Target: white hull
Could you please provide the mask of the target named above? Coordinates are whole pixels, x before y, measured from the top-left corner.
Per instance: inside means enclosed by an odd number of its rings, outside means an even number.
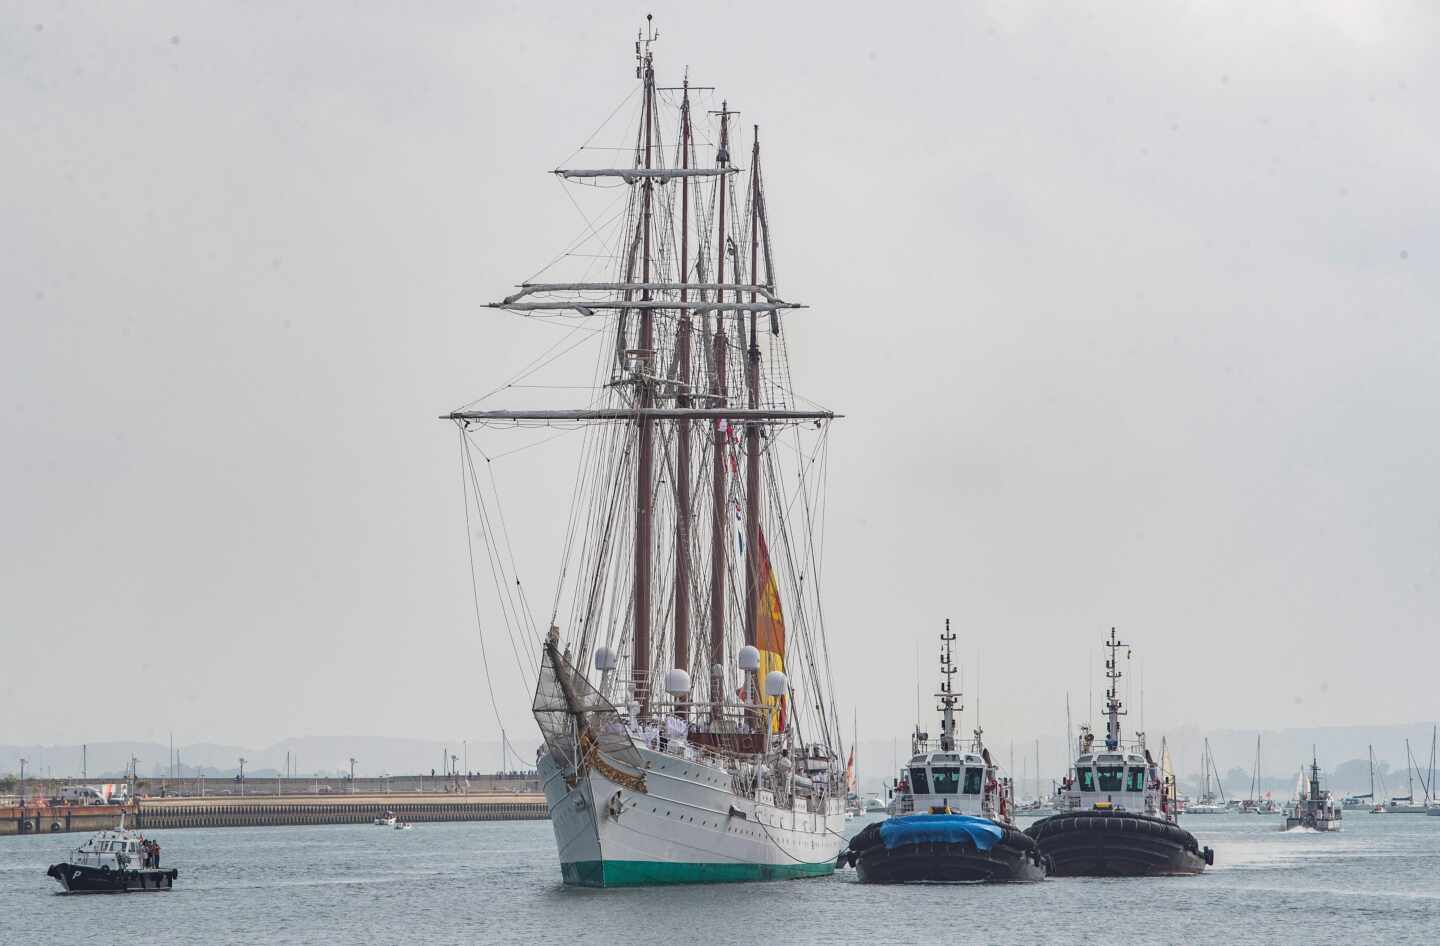
[[[808,812],[804,798],[797,804],[802,810],[784,809],[734,794],[731,774],[713,765],[640,748],[645,767],[645,792],[631,791],[592,768],[571,787],[551,754],[544,754],[539,764],[565,883],[588,886],[740,881],[829,874],[843,845],[844,808],[841,799],[827,799],[824,811]]]

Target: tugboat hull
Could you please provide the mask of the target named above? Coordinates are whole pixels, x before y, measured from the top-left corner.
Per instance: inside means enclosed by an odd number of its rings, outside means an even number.
[[[113,870],[107,866],[99,867],[62,863],[50,866],[47,875],[58,881],[67,893],[111,893],[165,891],[171,889],[179,870],[154,868]]]
[[[997,845],[989,851],[979,851],[971,845],[943,843],[925,843],[889,849],[882,846],[858,857],[855,864],[860,882],[888,884],[913,883],[995,883],[1040,881],[1046,877],[1044,862],[1038,853]]]
[[[1213,862],[1213,850],[1201,847],[1191,833],[1161,818],[1118,811],[1093,811],[1055,815],[1032,824],[1026,831],[1052,865],[1052,873],[1057,876],[1158,876],[1199,874]]]
[[[860,882],[889,884],[912,883],[1000,883],[1041,881],[1049,874],[1047,862],[1034,841],[1022,832],[997,824],[1003,833],[1002,838],[984,851],[971,841],[923,841],[885,846],[877,823],[858,833],[839,859],[856,868]]]

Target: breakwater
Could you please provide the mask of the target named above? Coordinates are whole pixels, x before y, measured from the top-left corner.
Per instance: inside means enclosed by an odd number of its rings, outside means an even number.
[[[389,811],[405,822],[543,820],[549,816],[543,795],[497,793],[478,795],[414,795],[374,794],[331,797],[299,796],[271,796],[146,799],[123,806],[61,806],[0,809],[0,835],[96,831],[116,826],[123,809],[128,827],[156,830],[207,827],[229,827],[367,823]]]

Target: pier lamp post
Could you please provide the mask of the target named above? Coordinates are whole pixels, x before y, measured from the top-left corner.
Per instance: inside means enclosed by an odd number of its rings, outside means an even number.
[[[243,798],[244,792],[244,766],[247,760],[241,756],[238,760],[239,764],[239,772],[238,776],[239,786],[239,793]]]
[[[350,766],[350,793],[355,794],[355,777],[354,770],[356,762],[356,758],[350,757],[348,761]]]
[[[29,763],[26,758],[19,759],[20,769],[18,792],[19,794],[19,805],[23,808],[25,801],[25,766]]]

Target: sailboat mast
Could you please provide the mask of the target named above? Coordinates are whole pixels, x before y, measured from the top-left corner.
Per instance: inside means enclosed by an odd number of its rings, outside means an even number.
[[[677,421],[676,510],[676,542],[674,616],[674,666],[688,673],[690,669],[690,596],[691,462],[690,419],[682,416]],[[691,406],[690,390],[691,370],[691,319],[688,309],[681,307],[677,332],[679,391],[677,406],[683,409]],[[688,251],[689,189],[688,178],[681,177],[680,272],[680,302],[688,302]],[[690,108],[687,76],[684,81],[681,109],[681,169],[690,168]],[[682,718],[687,714],[688,693],[686,699],[677,701],[676,714]]]
[[[759,425],[753,422],[746,425],[745,432],[747,465],[746,470],[746,593],[747,611],[745,627],[745,640],[748,645],[755,646],[757,642],[757,615],[759,595],[759,519],[761,482],[759,436]],[[752,284],[759,283],[756,267],[758,255],[759,147],[757,124],[754,128],[751,185],[751,242],[749,277]],[[750,312],[749,340],[747,350],[746,373],[748,407],[753,410],[759,407],[759,384],[758,311]],[[757,294],[752,290],[749,301],[756,302]]]
[[[726,481],[727,423],[718,418],[713,424],[713,447],[710,618],[710,636],[712,723],[719,723],[724,695],[724,640],[726,549]],[[726,363],[727,359],[723,309],[716,309],[713,345],[713,377],[715,406],[723,408],[727,403]],[[718,237],[716,284],[725,284],[726,233],[725,228],[725,191],[727,174],[720,173],[717,181]],[[720,137],[716,164],[723,169],[729,165],[728,138],[728,102],[722,101]],[[717,301],[723,303],[724,290],[717,291]]]
[[[651,599],[654,421],[643,414],[638,420],[638,441],[634,583],[633,592],[634,626],[631,670],[635,700],[639,703],[641,716],[647,714],[649,696]],[[641,307],[639,341],[641,370],[636,377],[640,408],[654,407],[653,375],[650,370],[655,363],[653,311],[648,305]],[[651,54],[647,46],[642,61],[644,92],[644,142],[643,167],[648,170],[653,166],[654,73]],[[651,226],[653,178],[647,176],[644,181],[641,218],[642,242],[642,301],[651,300],[650,277]]]
[[[1413,802],[1413,785],[1414,777],[1410,744],[1408,738],[1405,740],[1407,759],[1407,779],[1408,787],[1407,802]]]

